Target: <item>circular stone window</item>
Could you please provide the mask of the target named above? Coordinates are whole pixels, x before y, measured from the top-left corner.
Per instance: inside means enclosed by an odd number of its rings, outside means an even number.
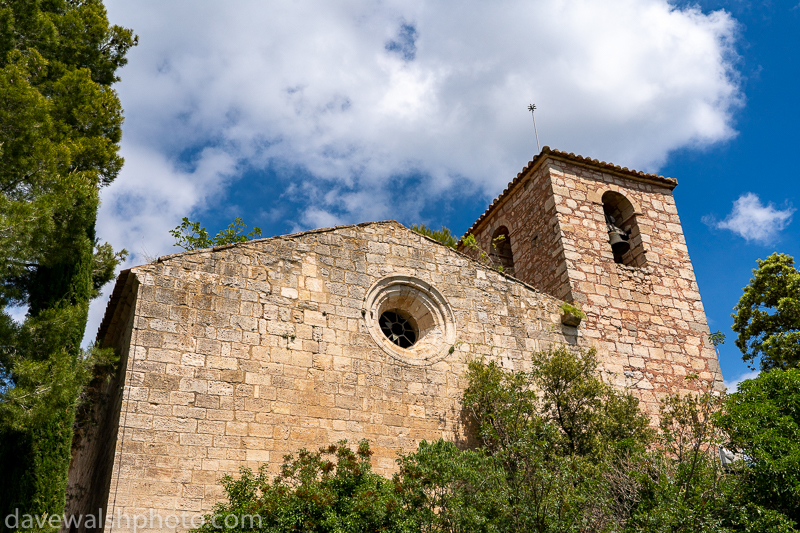
[[[390,310],[382,313],[379,319],[379,324],[384,335],[392,342],[396,345],[402,348],[409,348],[415,344],[418,336],[418,331],[415,321],[411,316],[399,309]]]
[[[433,287],[424,281],[408,276],[390,276],[379,281],[370,288],[365,298],[365,318],[368,330],[375,341],[387,354],[410,365],[430,365],[442,359],[448,355],[456,337],[455,321],[453,313],[447,300]]]

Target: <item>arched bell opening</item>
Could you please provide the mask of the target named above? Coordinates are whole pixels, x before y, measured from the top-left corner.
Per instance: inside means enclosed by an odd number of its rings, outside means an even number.
[[[490,256],[495,264],[502,267],[503,272],[513,276],[515,273],[513,254],[508,228],[505,226],[500,226],[493,234],[492,238]]]
[[[603,208],[608,239],[608,243],[612,251],[615,263],[636,267],[644,267],[646,262],[643,244],[636,218],[635,209],[629,200],[619,193],[612,191],[608,191],[602,195]]]

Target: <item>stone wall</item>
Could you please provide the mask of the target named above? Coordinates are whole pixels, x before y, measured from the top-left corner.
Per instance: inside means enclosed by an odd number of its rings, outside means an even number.
[[[513,369],[529,369],[530,353],[556,343],[584,346],[583,330],[560,325],[558,301],[391,221],[315,231],[165,257],[130,272],[140,285],[130,288],[135,299],[125,372],[111,484],[105,512],[128,515],[197,513],[208,511],[222,496],[219,477],[267,462],[274,473],[285,454],[345,439],[352,442],[367,438],[376,454],[373,462],[378,472],[391,473],[398,450],[413,450],[421,440],[448,439],[465,445],[460,402],[467,360],[486,355]],[[419,351],[394,349],[375,327],[373,312],[389,305],[401,308],[417,290],[424,304],[412,309],[420,325]],[[114,328],[104,322],[104,336],[114,337]]]
[[[672,192],[676,181],[644,174],[546,149],[517,178],[507,191],[470,230],[485,247],[495,227],[505,224],[511,232],[515,263],[520,256],[522,264],[516,275],[543,291],[576,303],[586,312],[585,334],[597,348],[604,368],[616,385],[631,387],[640,398],[655,423],[658,415],[659,400],[669,393],[696,391],[698,385],[686,381],[687,374],[694,374],[718,388],[722,386],[722,378],[714,349],[708,341],[709,330]],[[609,243],[603,208],[603,195],[610,191],[620,194],[629,201],[635,214],[635,227],[630,227],[632,238],[631,266],[615,263]],[[529,258],[536,258],[537,263],[528,269]],[[529,214],[542,220],[531,221],[526,218]],[[538,271],[557,274],[543,277]]]
[[[108,495],[116,478],[112,478],[124,395],[124,383],[136,317],[134,310],[139,283],[136,277],[125,272],[120,275],[108,309],[114,311],[107,316],[107,325],[115,326],[102,332],[100,347],[114,349],[119,358],[116,368],[96,369],[96,375],[83,394],[84,410],[79,411],[76,417],[76,426],[72,444],[72,456],[70,464],[65,514],[70,516],[93,514],[96,521],[101,521],[100,515],[105,516],[107,507],[113,507],[113,502],[108,502]]]
[[[564,254],[550,174],[545,167],[539,167],[518,176],[519,182],[511,194],[505,194],[491,209],[491,215],[480,225],[470,230],[475,235],[478,245],[485,251],[491,250],[492,244],[491,240],[497,228],[504,226],[508,228],[515,268],[515,276],[539,290],[562,300],[571,300],[570,286],[566,266],[560,259]]]

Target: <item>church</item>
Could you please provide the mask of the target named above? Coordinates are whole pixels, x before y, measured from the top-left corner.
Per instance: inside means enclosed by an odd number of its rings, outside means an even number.
[[[466,366],[471,358],[484,357],[511,369],[530,369],[530,353],[556,345],[596,349],[605,381],[636,394],[644,411],[657,421],[659,400],[668,393],[685,392],[693,385],[684,378],[691,373],[721,389],[722,378],[672,192],[678,181],[544,147],[475,222],[456,251],[390,220],[327,228],[169,255],[119,274],[96,341],[117,351],[120,364],[107,376],[97,376],[88,393],[94,401],[74,439],[66,514],[143,515],[202,515],[224,496],[218,479],[245,466],[255,469],[266,462],[275,473],[285,454],[340,441],[370,440],[376,472],[391,473],[398,450],[413,450],[421,440],[447,439],[468,446],[459,406]]]

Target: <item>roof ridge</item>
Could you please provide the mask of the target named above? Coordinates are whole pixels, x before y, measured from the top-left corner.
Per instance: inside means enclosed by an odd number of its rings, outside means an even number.
[[[295,238],[306,235],[330,232],[348,228],[362,227],[377,224],[386,224],[393,223],[405,227],[399,222],[395,220],[389,219],[387,220],[362,222],[353,224],[344,224],[330,227],[318,228],[292,233],[271,236],[206,248],[189,250],[185,250],[171,254],[160,256],[153,261],[157,263],[179,256],[201,253],[219,251],[242,245],[246,245],[268,241],[276,239]],[[137,268],[140,266],[145,266],[149,263],[130,268]]]
[[[678,185],[676,179],[632,169],[611,163],[575,154],[553,149],[546,145],[542,148],[540,153],[535,155],[521,171],[508,183],[506,187],[490,204],[464,234],[464,236],[472,233],[488,216],[499,204],[501,200],[521,182],[522,178],[542,161],[550,156],[600,168],[601,170],[612,171],[618,174],[624,174],[636,179],[655,182],[672,189]]]

